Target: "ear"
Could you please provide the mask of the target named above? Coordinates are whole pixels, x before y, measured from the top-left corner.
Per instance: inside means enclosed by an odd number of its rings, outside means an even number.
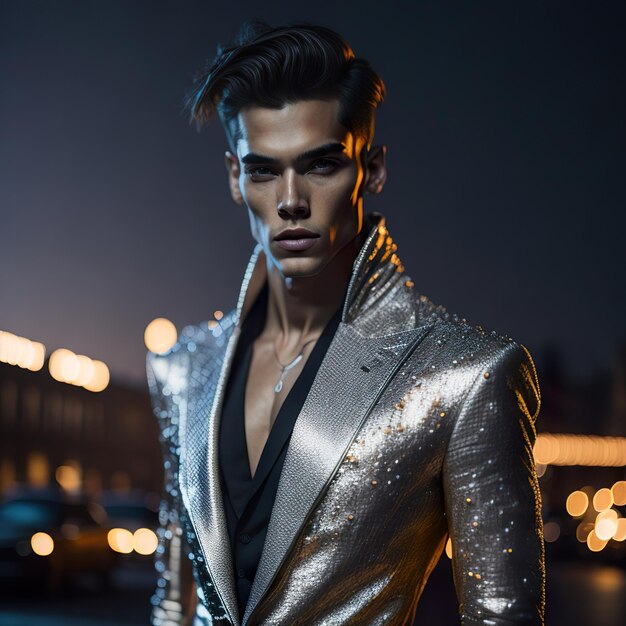
[[[365,186],[365,190],[373,194],[377,194],[381,192],[385,183],[387,178],[386,157],[387,147],[384,145],[376,145],[371,148],[368,153],[366,163]]]
[[[238,158],[231,152],[227,150],[225,153],[225,163],[228,174],[228,181],[230,192],[234,202],[240,205],[244,204],[244,200],[239,186],[240,166]]]

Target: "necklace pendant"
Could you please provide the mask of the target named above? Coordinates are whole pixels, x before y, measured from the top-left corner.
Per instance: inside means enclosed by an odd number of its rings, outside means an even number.
[[[287,368],[283,368],[280,375],[279,379],[274,388],[275,393],[279,393],[282,390],[285,377],[287,372]]]
[[[299,354],[290,363],[286,365],[282,365],[276,353],[275,346],[274,349],[274,354],[277,362],[281,368],[281,373],[278,381],[274,388],[275,393],[278,393],[282,390],[284,378],[286,377],[287,372],[297,365],[303,357],[304,345]],[[304,344],[305,346],[309,343],[314,340],[310,340],[310,341]]]

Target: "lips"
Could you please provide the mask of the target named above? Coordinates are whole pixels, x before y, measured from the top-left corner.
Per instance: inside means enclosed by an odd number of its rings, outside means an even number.
[[[285,230],[280,233],[275,238],[276,243],[285,250],[294,251],[306,250],[314,245],[319,237],[319,234],[313,232],[303,228]]]
[[[318,234],[304,228],[300,227],[298,228],[285,230],[278,234],[275,238],[276,241],[287,240],[297,240],[305,238],[317,238],[320,236]]]

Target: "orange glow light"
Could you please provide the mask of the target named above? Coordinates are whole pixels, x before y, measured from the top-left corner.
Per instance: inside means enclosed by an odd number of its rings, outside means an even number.
[[[107,537],[108,542],[111,549],[119,553],[128,554],[133,551],[133,534],[128,530],[120,528],[113,528],[108,532]]]
[[[169,320],[165,318],[156,318],[149,323],[144,332],[144,341],[146,346],[149,351],[155,354],[163,354],[171,349],[177,341],[177,330],[174,324]]]
[[[93,360],[86,356],[82,355],[77,355],[67,349],[61,348],[56,350],[50,355],[49,364],[49,370],[51,375],[55,380],[66,383],[81,386],[90,391],[99,392],[105,389],[108,385],[110,380],[110,376],[108,368],[102,361]]]
[[[608,541],[600,539],[596,534],[595,530],[592,530],[587,537],[587,545],[590,551],[594,552],[598,552],[602,550],[606,545]]]
[[[54,551],[54,540],[50,535],[44,532],[38,532],[31,536],[31,547],[34,553],[40,556],[48,556]]]
[[[107,387],[110,381],[110,374],[108,368],[104,362],[97,360],[93,360],[94,374],[90,382],[84,385],[85,389],[94,392],[101,392]]]
[[[133,547],[136,552],[142,555],[151,555],[156,551],[158,544],[158,539],[155,533],[151,530],[147,528],[139,528],[133,535]]]
[[[618,506],[622,506],[626,505],[626,481],[619,481],[615,483],[611,488],[614,504]]]
[[[573,491],[568,497],[566,503],[566,511],[573,517],[581,517],[586,511],[589,504],[589,499],[586,493],[582,491]]]
[[[626,466],[626,437],[613,437],[603,436],[542,433],[537,436],[534,447],[535,462],[539,464],[569,466],[575,465],[588,466]]]
[[[45,347],[42,343],[33,341],[4,331],[0,331],[0,361],[11,365],[15,365],[21,368],[36,371],[40,370],[43,366],[45,358]]]
[[[76,359],[78,366],[78,374],[72,382],[78,386],[84,386],[90,384],[95,375],[95,371],[94,362],[90,358],[83,355],[77,355]]]
[[[621,542],[626,540],[626,518],[618,518],[617,523],[617,527],[613,536],[613,540]]]
[[[81,478],[79,469],[73,465],[62,465],[57,468],[55,472],[55,477],[60,486],[67,491],[77,491],[81,485]]]
[[[611,508],[614,505],[612,491],[606,488],[601,488],[603,489],[599,489],[593,497],[593,506],[596,511],[601,512]]]
[[[609,509],[598,514],[595,523],[595,532],[598,539],[605,541],[610,540],[615,534],[618,528],[618,523],[617,512],[613,509]]]

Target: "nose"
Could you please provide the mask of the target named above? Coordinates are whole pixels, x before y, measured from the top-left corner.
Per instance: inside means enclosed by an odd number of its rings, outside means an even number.
[[[277,209],[280,216],[284,219],[295,218],[293,217],[302,218],[308,216],[309,212],[309,207],[301,193],[301,187],[298,180],[298,175],[293,169],[289,168],[283,172],[280,184],[278,188]]]

